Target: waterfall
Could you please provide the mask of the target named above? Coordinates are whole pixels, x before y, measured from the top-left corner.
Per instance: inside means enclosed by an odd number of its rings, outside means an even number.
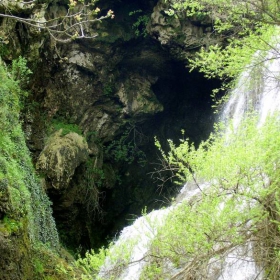
[[[246,113],[254,111],[259,115],[259,123],[263,124],[266,118],[271,114],[278,110],[279,110],[280,100],[280,96],[279,92],[280,86],[280,61],[278,49],[280,50],[280,45],[276,48],[271,50],[265,54],[259,51],[254,56],[257,64],[260,59],[265,63],[259,63],[259,65],[255,67],[253,61],[251,64],[244,72],[237,82],[236,88],[232,91],[229,99],[222,111],[221,116],[222,122],[231,119],[235,127],[237,127]]]
[[[261,126],[267,117],[275,112],[280,110],[280,58],[277,58],[278,53],[276,48],[266,53],[262,52],[257,53],[255,57],[264,61],[261,67],[255,67],[251,65],[243,74],[238,81],[236,87],[230,94],[229,98],[222,111],[221,116],[222,121],[226,123],[232,122],[235,129],[238,127],[244,117],[248,112],[252,112],[258,116],[258,125]],[[211,183],[202,183],[199,188],[194,184],[187,183],[181,190],[173,204],[168,208],[157,210],[137,219],[132,226],[124,228],[118,240],[112,248],[112,254],[117,256],[122,255],[122,248],[130,242],[131,246],[128,250],[127,259],[126,263],[121,270],[116,272],[116,262],[107,259],[99,274],[101,279],[111,279],[108,275],[115,275],[113,279],[128,280],[137,280],[146,278],[141,278],[141,274],[149,258],[145,258],[149,252],[149,248],[160,227],[164,223],[168,216],[172,214],[183,201],[191,201],[201,194],[202,190],[210,187]],[[232,248],[229,247],[223,254],[223,258],[212,258],[206,263],[207,269],[207,275],[202,276],[199,279],[219,280],[260,280],[264,279],[262,268],[260,268],[254,258],[253,244],[250,240]],[[167,260],[164,268],[171,271],[171,276],[162,279],[186,279],[181,274],[179,269],[175,267]],[[198,279],[189,277],[188,279]]]

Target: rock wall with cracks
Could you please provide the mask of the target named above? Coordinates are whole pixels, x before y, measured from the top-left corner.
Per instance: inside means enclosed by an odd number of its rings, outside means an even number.
[[[1,19],[1,38],[5,38],[5,42],[1,46],[2,59],[8,63],[19,55],[26,57],[33,72],[29,86],[30,95],[26,101],[22,116],[28,145],[39,173],[43,175],[47,192],[53,203],[54,215],[63,243],[74,250],[80,246],[85,249],[102,245],[106,237],[113,235],[132,219],[130,214],[138,214],[146,204],[149,209],[161,206],[174,191],[170,185],[162,188],[147,174],[154,171],[152,163],[156,162],[157,152],[154,146],[154,136],[164,139],[170,137],[179,138],[181,128],[185,128],[187,135],[197,142],[210,131],[213,120],[209,95],[217,81],[206,81],[198,74],[189,75],[185,68],[186,56],[190,55],[201,46],[219,42],[211,30],[211,21],[201,22],[195,19],[186,19],[182,13],[177,19],[168,17],[163,11],[168,7],[165,1],[102,1],[98,3],[102,13],[106,13],[109,8],[115,11],[115,18],[92,25],[92,29],[99,34],[97,38],[86,40],[75,40],[67,44],[60,44],[41,31],[10,19]],[[65,1],[50,1],[41,5],[39,0],[31,9],[25,9],[17,4],[9,6],[10,12],[28,18],[35,15],[42,18],[58,15],[67,8]],[[149,22],[138,27],[145,36],[136,36],[132,25],[140,19],[137,14],[129,15],[132,11],[139,11],[149,17]],[[1,2],[0,7],[2,12],[7,10],[7,2]],[[78,127],[80,132],[71,131]]]

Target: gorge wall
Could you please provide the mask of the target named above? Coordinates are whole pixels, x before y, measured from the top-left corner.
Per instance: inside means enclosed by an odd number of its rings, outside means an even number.
[[[181,129],[185,130],[185,136],[197,143],[208,136],[214,120],[213,112],[211,108],[211,90],[219,85],[219,81],[208,81],[199,73],[188,73],[186,66],[186,57],[190,56],[202,46],[207,46],[220,40],[213,35],[210,20],[186,19],[183,14],[176,18],[171,18],[163,12],[167,7],[165,1],[116,1],[102,0],[97,4],[103,14],[109,9],[114,10],[115,18],[93,24],[92,29],[99,34],[95,39],[77,40],[67,44],[57,42],[41,31],[8,18],[1,18],[1,57],[7,64],[20,55],[26,57],[33,74],[28,85],[29,95],[25,102],[21,117],[28,147],[32,154],[33,162],[42,178],[42,183],[52,203],[53,213],[62,243],[75,251],[80,245],[82,250],[99,247],[115,234],[146,206],[150,209],[159,207],[166,203],[175,191],[174,186],[168,181],[162,188],[161,183],[167,178],[163,177],[156,183],[157,151],[154,145],[154,135],[161,140],[171,138],[176,142],[181,136]],[[34,16],[49,18],[60,14],[68,8],[64,1],[50,1],[46,4],[40,4],[39,0],[32,8],[10,4],[9,11],[13,14],[27,18]],[[7,12],[8,4],[4,1],[0,6],[1,13]]]

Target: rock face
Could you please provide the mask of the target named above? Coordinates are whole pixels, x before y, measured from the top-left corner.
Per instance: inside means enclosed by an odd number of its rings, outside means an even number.
[[[146,114],[154,114],[159,112],[163,110],[162,105],[158,102],[156,97],[150,86],[156,82],[156,78],[148,76],[144,78],[144,77],[138,74],[128,74],[127,79],[121,84],[117,94],[120,100],[124,107],[122,110],[123,113],[128,116],[138,118]]]
[[[211,18],[207,17],[199,19],[193,16],[192,18],[187,18],[184,12],[177,12],[176,16],[169,16],[166,12],[170,7],[169,1],[159,0],[157,4],[154,8],[151,16],[151,20],[148,26],[148,33],[162,44],[160,45],[167,47],[175,58],[180,60],[184,60],[202,47],[208,48],[212,44],[216,44],[222,40],[213,32]]]
[[[156,161],[157,152],[154,146],[154,135],[164,142],[166,138],[178,139],[183,127],[192,140],[199,141],[207,126],[210,132],[212,122],[210,98],[206,96],[213,86],[210,82],[199,83],[200,75],[189,76],[185,68],[186,56],[190,55],[201,46],[207,46],[218,41],[212,34],[210,21],[201,22],[194,19],[187,19],[182,15],[177,18],[170,18],[164,12],[168,7],[164,0],[157,1],[112,1],[102,0],[98,4],[103,14],[110,8],[115,11],[115,19],[92,25],[93,31],[99,35],[95,40],[75,40],[68,44],[60,44],[44,33],[9,19],[3,19],[0,24],[4,33],[8,40],[2,48],[2,58],[9,62],[20,54],[26,57],[33,72],[28,88],[31,92],[24,108],[24,126],[28,145],[34,156],[34,161],[39,171],[45,175],[46,189],[53,202],[54,215],[63,241],[75,250],[81,243],[84,248],[96,247],[104,243],[105,236],[111,236],[122,227],[129,214],[139,214],[144,205],[157,208],[161,203],[156,204],[154,198],[161,198],[159,188],[147,174],[155,169],[150,165]],[[28,17],[36,17],[41,20],[60,14],[67,9],[66,1],[45,1],[45,4],[37,4],[19,7],[17,2],[11,12]],[[147,27],[148,37],[137,37],[131,26],[141,18],[129,16],[129,12],[140,10],[151,17]],[[47,132],[53,121],[62,119],[64,123],[74,124],[81,129],[83,137],[73,132],[65,135],[60,130],[47,139]],[[161,195],[172,195],[172,189],[165,188]],[[1,2],[0,9],[4,11],[5,3]]]
[[[18,244],[12,244],[11,241],[6,238],[2,232],[0,232],[0,246],[1,258],[0,262],[1,274],[1,279],[6,280],[14,279],[17,280],[21,279],[22,273],[24,271],[19,271],[23,268],[19,268],[17,265],[18,262],[23,263],[21,259],[24,255],[19,254],[19,251],[16,245],[20,245]],[[25,272],[24,270],[25,274],[26,276],[26,270]]]

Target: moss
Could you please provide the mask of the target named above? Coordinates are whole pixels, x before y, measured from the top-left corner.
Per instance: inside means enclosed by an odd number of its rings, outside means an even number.
[[[10,47],[9,49],[7,45],[0,42],[0,55],[1,57],[5,56],[7,57],[11,55],[11,52]],[[0,38],[1,42],[3,38],[1,36]]]
[[[10,234],[8,235],[14,234],[18,234],[19,232],[22,228],[22,223],[19,221],[17,221],[8,217],[9,216],[5,216],[2,222],[3,228]]]
[[[26,279],[34,279],[33,274],[33,267],[31,263],[33,247],[35,243],[47,243],[51,246],[58,247],[58,238],[53,219],[51,215],[50,203],[35,174],[33,166],[30,158],[30,154],[26,146],[24,137],[19,119],[20,109],[20,101],[22,92],[19,87],[19,82],[12,79],[12,75],[7,72],[7,67],[0,61],[0,123],[1,127],[0,138],[0,249],[1,253],[0,266],[0,278],[9,280]]]
[[[77,135],[82,135],[82,132],[78,125],[71,123],[67,123],[66,121],[59,119],[54,119],[51,124],[50,127],[50,132],[62,130],[61,136],[64,136],[72,132],[79,134]]]
[[[59,254],[47,247],[41,244],[37,244],[32,253],[32,258],[31,262],[33,267],[34,274],[32,280],[63,280],[82,279],[82,272],[79,268],[74,265],[74,259],[68,252],[63,249],[59,250]]]
[[[86,142],[84,138],[76,133],[71,132],[64,136],[61,128],[49,138],[45,147],[41,153],[37,161],[37,169],[48,177],[52,182],[52,186],[57,189],[62,188],[66,188],[75,172],[75,170],[80,164],[86,160],[88,153],[88,147]]]

